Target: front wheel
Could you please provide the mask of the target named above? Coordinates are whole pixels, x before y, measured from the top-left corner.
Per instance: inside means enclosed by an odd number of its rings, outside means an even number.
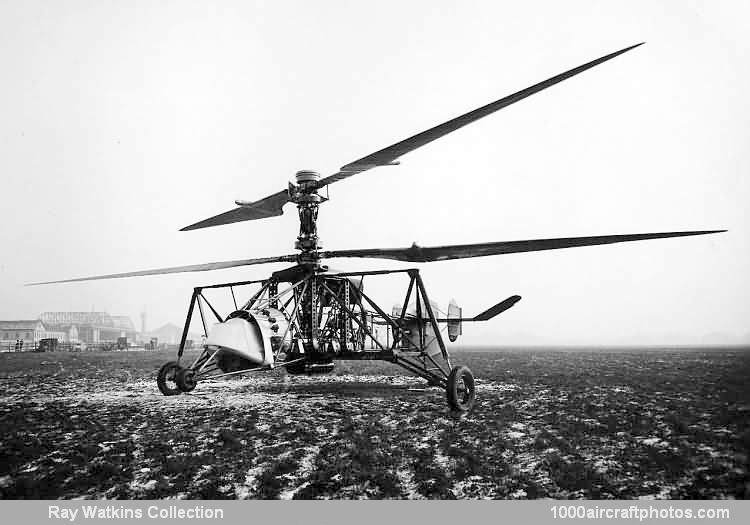
[[[451,371],[448,377],[446,390],[448,403],[452,409],[462,412],[467,412],[473,407],[476,396],[475,382],[473,374],[467,366],[456,366]]]
[[[177,361],[171,361],[164,364],[159,370],[157,377],[157,385],[162,394],[166,396],[171,396],[180,394],[181,392],[177,382],[177,376],[179,372],[183,370]]]
[[[175,381],[179,389],[183,392],[189,392],[195,389],[197,384],[197,380],[195,371],[191,369],[182,368],[176,373]]]

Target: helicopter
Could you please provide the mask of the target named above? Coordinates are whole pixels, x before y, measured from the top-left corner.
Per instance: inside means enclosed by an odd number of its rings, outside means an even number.
[[[400,157],[473,122],[638,47],[638,43],[606,55],[442,123],[342,166],[336,173],[323,177],[314,170],[297,171],[294,182],[272,195],[253,201],[237,200],[235,208],[184,227],[181,232],[245,221],[265,219],[282,215],[287,202],[296,205],[300,227],[294,246],[298,253],[278,256],[200,264],[37,283],[33,285],[213,270],[271,263],[293,264],[265,278],[194,287],[175,361],[166,362],[157,373],[156,382],[162,394],[170,396],[193,391],[201,380],[284,368],[288,374],[324,374],[333,371],[338,360],[380,360],[390,362],[428,381],[428,385],[443,388],[451,410],[469,412],[476,400],[476,381],[468,366],[453,364],[442,333],[453,343],[462,333],[464,323],[487,322],[520,302],[518,294],[508,297],[476,316],[466,316],[453,300],[444,312],[430,299],[418,268],[349,272],[335,272],[325,262],[339,258],[373,258],[418,263],[656,239],[721,233],[727,230],[684,231],[506,241],[429,247],[381,248],[324,251],[318,238],[317,221],[320,206],[331,199],[327,189],[333,184],[380,166],[398,166]],[[399,275],[406,280],[405,293],[398,303],[389,311],[374,300],[364,284],[379,276],[392,278]],[[204,331],[201,353],[189,364],[183,358],[189,329],[197,308]],[[219,313],[203,292],[208,289],[229,291],[234,309],[228,315]],[[245,301],[238,304],[235,289],[249,287],[254,290]]]

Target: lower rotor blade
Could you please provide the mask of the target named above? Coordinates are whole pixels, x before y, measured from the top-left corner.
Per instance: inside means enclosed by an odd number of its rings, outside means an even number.
[[[548,250],[636,241],[665,238],[701,235],[724,232],[727,230],[712,230],[708,231],[694,231],[616,235],[511,241],[432,247],[421,247],[415,244],[408,248],[396,249],[371,249],[332,251],[322,252],[325,258],[349,257],[389,259],[410,262],[427,262],[505,254]]]
[[[26,284],[25,286],[33,286],[50,284],[109,279],[141,276],[158,275],[174,273],[196,272],[222,269],[243,266],[279,262],[289,262],[296,261],[297,255],[285,255],[285,256],[240,260],[199,264],[183,266],[131,272],[78,278],[54,281],[33,283]]]
[[[182,228],[180,231],[186,231],[227,224],[245,221],[279,216],[283,214],[283,207],[289,200],[289,191],[285,189],[277,193],[255,202],[241,206],[232,210],[223,213]]]

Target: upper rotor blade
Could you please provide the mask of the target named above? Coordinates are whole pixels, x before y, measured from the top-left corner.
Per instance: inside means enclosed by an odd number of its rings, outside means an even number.
[[[697,231],[654,233],[616,235],[511,241],[432,247],[421,247],[414,244],[410,248],[394,249],[371,249],[330,251],[322,253],[325,258],[350,257],[389,259],[410,262],[427,262],[505,254],[548,250],[644,240],[720,233],[727,230],[711,230],[709,231]]]
[[[278,262],[290,262],[296,260],[296,255],[287,255],[282,256],[241,260],[208,263],[140,271],[96,276],[54,281],[33,283],[26,284],[26,286],[31,286],[51,284],[119,278],[141,276],[168,274],[173,273],[196,272],[229,268],[250,265]]]
[[[344,166],[336,173],[320,180],[319,187],[344,179],[356,174],[378,166],[388,165],[401,156],[479,119],[489,115],[501,109],[609,60],[618,56],[643,44],[639,43],[625,48],[572,69],[462,115],[359,159]]]
[[[242,206],[182,228],[180,231],[185,231],[238,222],[283,215],[283,205],[289,202],[289,193],[286,189],[258,201],[248,204],[243,204]]]

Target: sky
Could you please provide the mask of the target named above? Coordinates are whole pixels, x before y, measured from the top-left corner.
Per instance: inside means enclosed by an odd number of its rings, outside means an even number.
[[[321,206],[318,229],[325,249],[423,246],[540,238],[726,228],[724,234],[420,264],[340,259],[330,263],[339,270],[419,267],[431,298],[444,308],[453,297],[470,316],[515,293],[524,300],[494,320],[464,327],[464,344],[677,344],[750,343],[750,181],[750,35],[748,2],[588,2],[320,1],[214,2],[0,1],[0,174],[0,319],[30,319],[45,311],[101,311],[131,316],[136,326],[145,309],[149,328],[182,323],[193,286],[265,277],[285,264],[188,274],[30,287],[24,283],[215,261],[291,254],[298,227],[295,208],[288,204],[282,217],[181,233],[177,229],[234,207],[234,199],[256,200],[281,190],[299,169],[314,169],[326,176],[345,164],[441,122],[605,54],[639,42],[647,44],[404,156],[399,167],[380,167],[330,186],[330,200]],[[404,283],[379,279],[365,285],[387,307],[400,299]]]

